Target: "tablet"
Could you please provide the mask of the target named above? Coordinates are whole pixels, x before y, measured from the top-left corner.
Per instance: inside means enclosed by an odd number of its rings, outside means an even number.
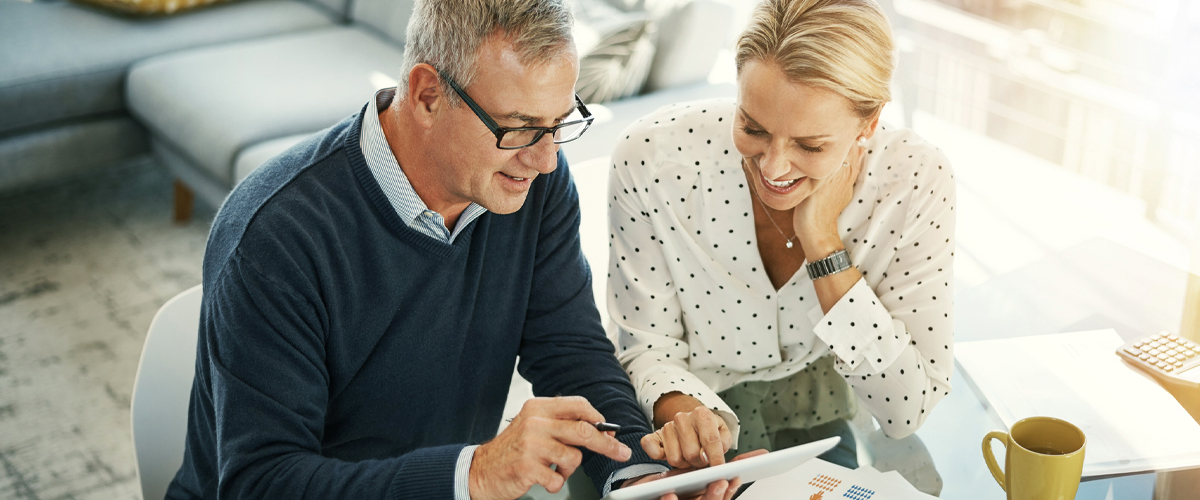
[[[840,442],[841,438],[837,436],[793,447],[759,456],[718,465],[646,483],[619,489],[606,496],[605,500],[656,500],[666,493],[674,493],[681,497],[699,492],[705,489],[709,483],[722,479],[730,480],[741,477],[743,484],[763,479],[787,472],[801,465],[807,461],[833,448]]]

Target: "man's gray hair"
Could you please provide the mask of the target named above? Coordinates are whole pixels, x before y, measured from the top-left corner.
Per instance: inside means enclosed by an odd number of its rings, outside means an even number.
[[[512,40],[519,62],[524,65],[548,62],[562,55],[572,44],[573,17],[564,0],[417,0],[407,28],[403,75],[400,82],[402,95],[407,87],[409,73],[414,66],[425,62],[450,77],[464,89],[471,85],[476,75],[475,61],[480,47],[489,36],[498,33]],[[442,91],[452,106],[457,107],[461,101],[448,85],[442,82]]]

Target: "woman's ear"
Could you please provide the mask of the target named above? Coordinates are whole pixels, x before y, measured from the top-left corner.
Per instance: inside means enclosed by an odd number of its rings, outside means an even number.
[[[881,106],[871,117],[866,120],[866,125],[860,134],[859,137],[864,140],[869,139],[874,135],[878,127],[883,107]]]

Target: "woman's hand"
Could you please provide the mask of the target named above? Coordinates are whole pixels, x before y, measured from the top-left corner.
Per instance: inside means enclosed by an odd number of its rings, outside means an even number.
[[[674,468],[700,468],[724,463],[724,454],[732,445],[732,435],[725,421],[711,410],[701,405],[689,411],[676,413],[673,418],[652,434],[647,434],[641,441],[642,446],[650,458],[658,460],[665,460]]]
[[[840,236],[837,226],[837,218],[845,210],[853,196],[853,187],[862,168],[865,149],[856,145],[849,151],[845,161],[848,165],[840,168],[832,175],[825,179],[818,188],[794,209],[793,220],[794,230],[809,261],[818,260],[841,248]]]

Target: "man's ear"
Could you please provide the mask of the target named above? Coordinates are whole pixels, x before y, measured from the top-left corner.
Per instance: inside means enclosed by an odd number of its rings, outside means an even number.
[[[410,71],[405,97],[405,101],[416,123],[422,127],[428,129],[433,127],[438,115],[446,106],[446,99],[442,92],[441,79],[437,72],[431,65],[422,63],[414,66]]]

